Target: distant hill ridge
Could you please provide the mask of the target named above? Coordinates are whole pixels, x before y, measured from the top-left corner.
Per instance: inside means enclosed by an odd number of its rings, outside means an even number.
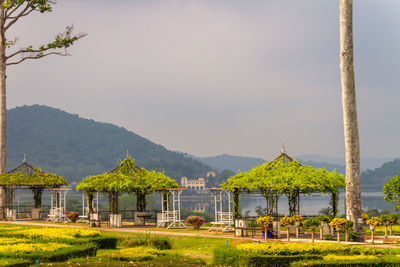
[[[198,177],[208,172],[211,168],[196,160],[185,157],[182,153],[170,151],[165,148],[123,128],[107,123],[102,123],[80,117],[55,108],[38,105],[19,107],[9,110],[7,116],[7,165],[9,170],[21,163],[25,153],[28,162],[45,170],[53,172],[63,176],[70,181],[77,181],[86,176],[101,173],[113,169],[126,155],[127,149],[139,166],[149,169],[165,170],[166,174],[176,179],[182,176],[193,177]]]

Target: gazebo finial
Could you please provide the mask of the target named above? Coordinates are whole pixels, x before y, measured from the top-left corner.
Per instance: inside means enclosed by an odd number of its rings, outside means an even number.
[[[26,163],[26,154],[24,152],[24,156],[23,163]]]
[[[281,151],[282,154],[286,154],[285,144],[286,143],[282,142],[282,146]]]

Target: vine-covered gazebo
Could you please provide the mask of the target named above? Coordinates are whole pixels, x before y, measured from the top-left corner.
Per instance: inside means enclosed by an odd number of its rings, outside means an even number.
[[[330,194],[331,200],[330,204],[332,214],[336,216],[338,211],[338,199],[339,189],[345,187],[345,181],[344,176],[335,172],[337,171],[330,172],[325,169],[317,169],[310,166],[301,165],[301,164],[286,154],[286,152],[283,147],[281,154],[275,160],[265,163],[254,168],[247,172],[241,172],[229,178],[221,187],[224,189],[232,191],[234,195],[233,197],[234,213],[235,218],[239,217],[239,194],[243,192],[254,193],[259,193],[266,199],[267,205],[267,213],[274,216],[278,216],[278,200],[281,195],[285,195],[288,199],[289,213],[291,215],[300,213],[299,204],[301,194],[322,193],[326,193]]]
[[[146,195],[153,193],[156,189],[178,187],[178,184],[172,179],[161,172],[151,171],[138,167],[132,158],[128,157],[123,160],[117,168],[110,172],[93,176],[89,176],[85,178],[77,185],[76,189],[85,192],[87,196],[88,207],[89,211],[89,220],[93,210],[93,205],[92,205],[95,191],[108,194],[109,206],[111,212],[110,217],[110,226],[122,227],[122,218],[118,210],[118,198],[121,193],[135,193],[137,198],[136,213],[144,212],[146,208]],[[135,220],[137,224],[141,224],[141,220]]]
[[[32,191],[34,203],[32,211],[32,219],[39,219],[40,215],[42,200],[42,195],[44,190],[51,190],[55,188],[60,188],[68,185],[67,181],[63,177],[53,174],[45,172],[28,164],[24,159],[24,162],[12,170],[6,173],[0,175],[0,185],[4,190],[6,194],[6,210],[10,211],[12,210],[12,206],[14,191],[18,189],[27,189]],[[58,199],[60,196],[56,194],[55,198]],[[4,217],[4,207],[2,216]]]

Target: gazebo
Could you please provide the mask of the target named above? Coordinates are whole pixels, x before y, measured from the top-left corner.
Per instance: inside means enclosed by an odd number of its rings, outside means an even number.
[[[259,193],[266,199],[267,205],[267,214],[272,216],[277,217],[278,213],[278,200],[281,195],[286,195],[288,199],[289,213],[291,215],[300,213],[300,194],[323,193],[328,193],[331,197],[331,207],[333,215],[337,215],[338,197],[339,189],[345,187],[345,180],[343,175],[328,171],[324,169],[316,169],[311,166],[302,165],[287,154],[283,146],[281,153],[275,160],[265,163],[254,168],[247,172],[241,172],[229,178],[225,183],[221,185],[222,188],[233,192],[234,216],[236,218],[240,217],[239,212],[239,194],[243,192],[252,193]]]
[[[86,193],[89,212],[89,220],[93,213],[93,204],[94,193],[99,192],[108,194],[110,213],[110,227],[122,227],[122,217],[118,209],[118,198],[121,193],[135,193],[137,198],[137,210],[135,216],[135,224],[138,225],[144,224],[143,216],[138,216],[145,211],[146,205],[146,195],[153,192],[157,189],[162,188],[167,188],[178,187],[176,182],[162,172],[150,171],[137,167],[133,159],[129,157],[123,160],[117,168],[110,172],[93,176],[89,176],[85,178],[77,185],[76,189]]]
[[[27,163],[24,158],[24,162],[12,170],[4,174],[0,175],[0,187],[2,187],[6,193],[6,214],[4,214],[4,209],[0,215],[3,219],[7,217],[12,219],[16,217],[16,211],[12,209],[12,206],[14,191],[18,189],[27,189],[32,191],[34,203],[32,210],[32,219],[40,219],[42,196],[44,190],[52,190],[58,188],[62,188],[68,185],[67,181],[63,177],[53,174],[45,172]],[[59,194],[55,194],[56,200],[59,200],[60,196]]]

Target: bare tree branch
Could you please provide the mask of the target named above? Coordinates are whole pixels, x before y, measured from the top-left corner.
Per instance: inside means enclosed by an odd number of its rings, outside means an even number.
[[[6,26],[5,24],[4,31],[7,31],[13,24],[17,22],[19,18],[25,14],[29,9],[29,8],[33,9],[35,9],[31,7],[31,4],[29,0],[26,5],[18,15],[13,18],[15,19],[12,19]]]
[[[44,54],[40,54],[29,56],[23,56],[20,60],[13,62],[7,63],[6,66],[15,65],[19,64],[28,59],[38,59],[51,55],[68,56],[70,56],[70,54],[66,52],[51,52]]]
[[[9,6],[14,8],[10,9],[12,10],[8,9],[6,9],[5,12],[5,19],[8,19],[14,12],[18,10],[21,5],[22,7],[22,3],[17,4],[15,7],[13,7],[15,3],[16,1],[17,0],[13,0],[10,4]]]
[[[30,10],[19,16],[5,18],[8,19],[13,19],[11,20],[16,19],[17,19],[17,20],[22,17],[24,17],[30,14],[31,12],[36,11],[38,10],[35,9],[30,9]]]

